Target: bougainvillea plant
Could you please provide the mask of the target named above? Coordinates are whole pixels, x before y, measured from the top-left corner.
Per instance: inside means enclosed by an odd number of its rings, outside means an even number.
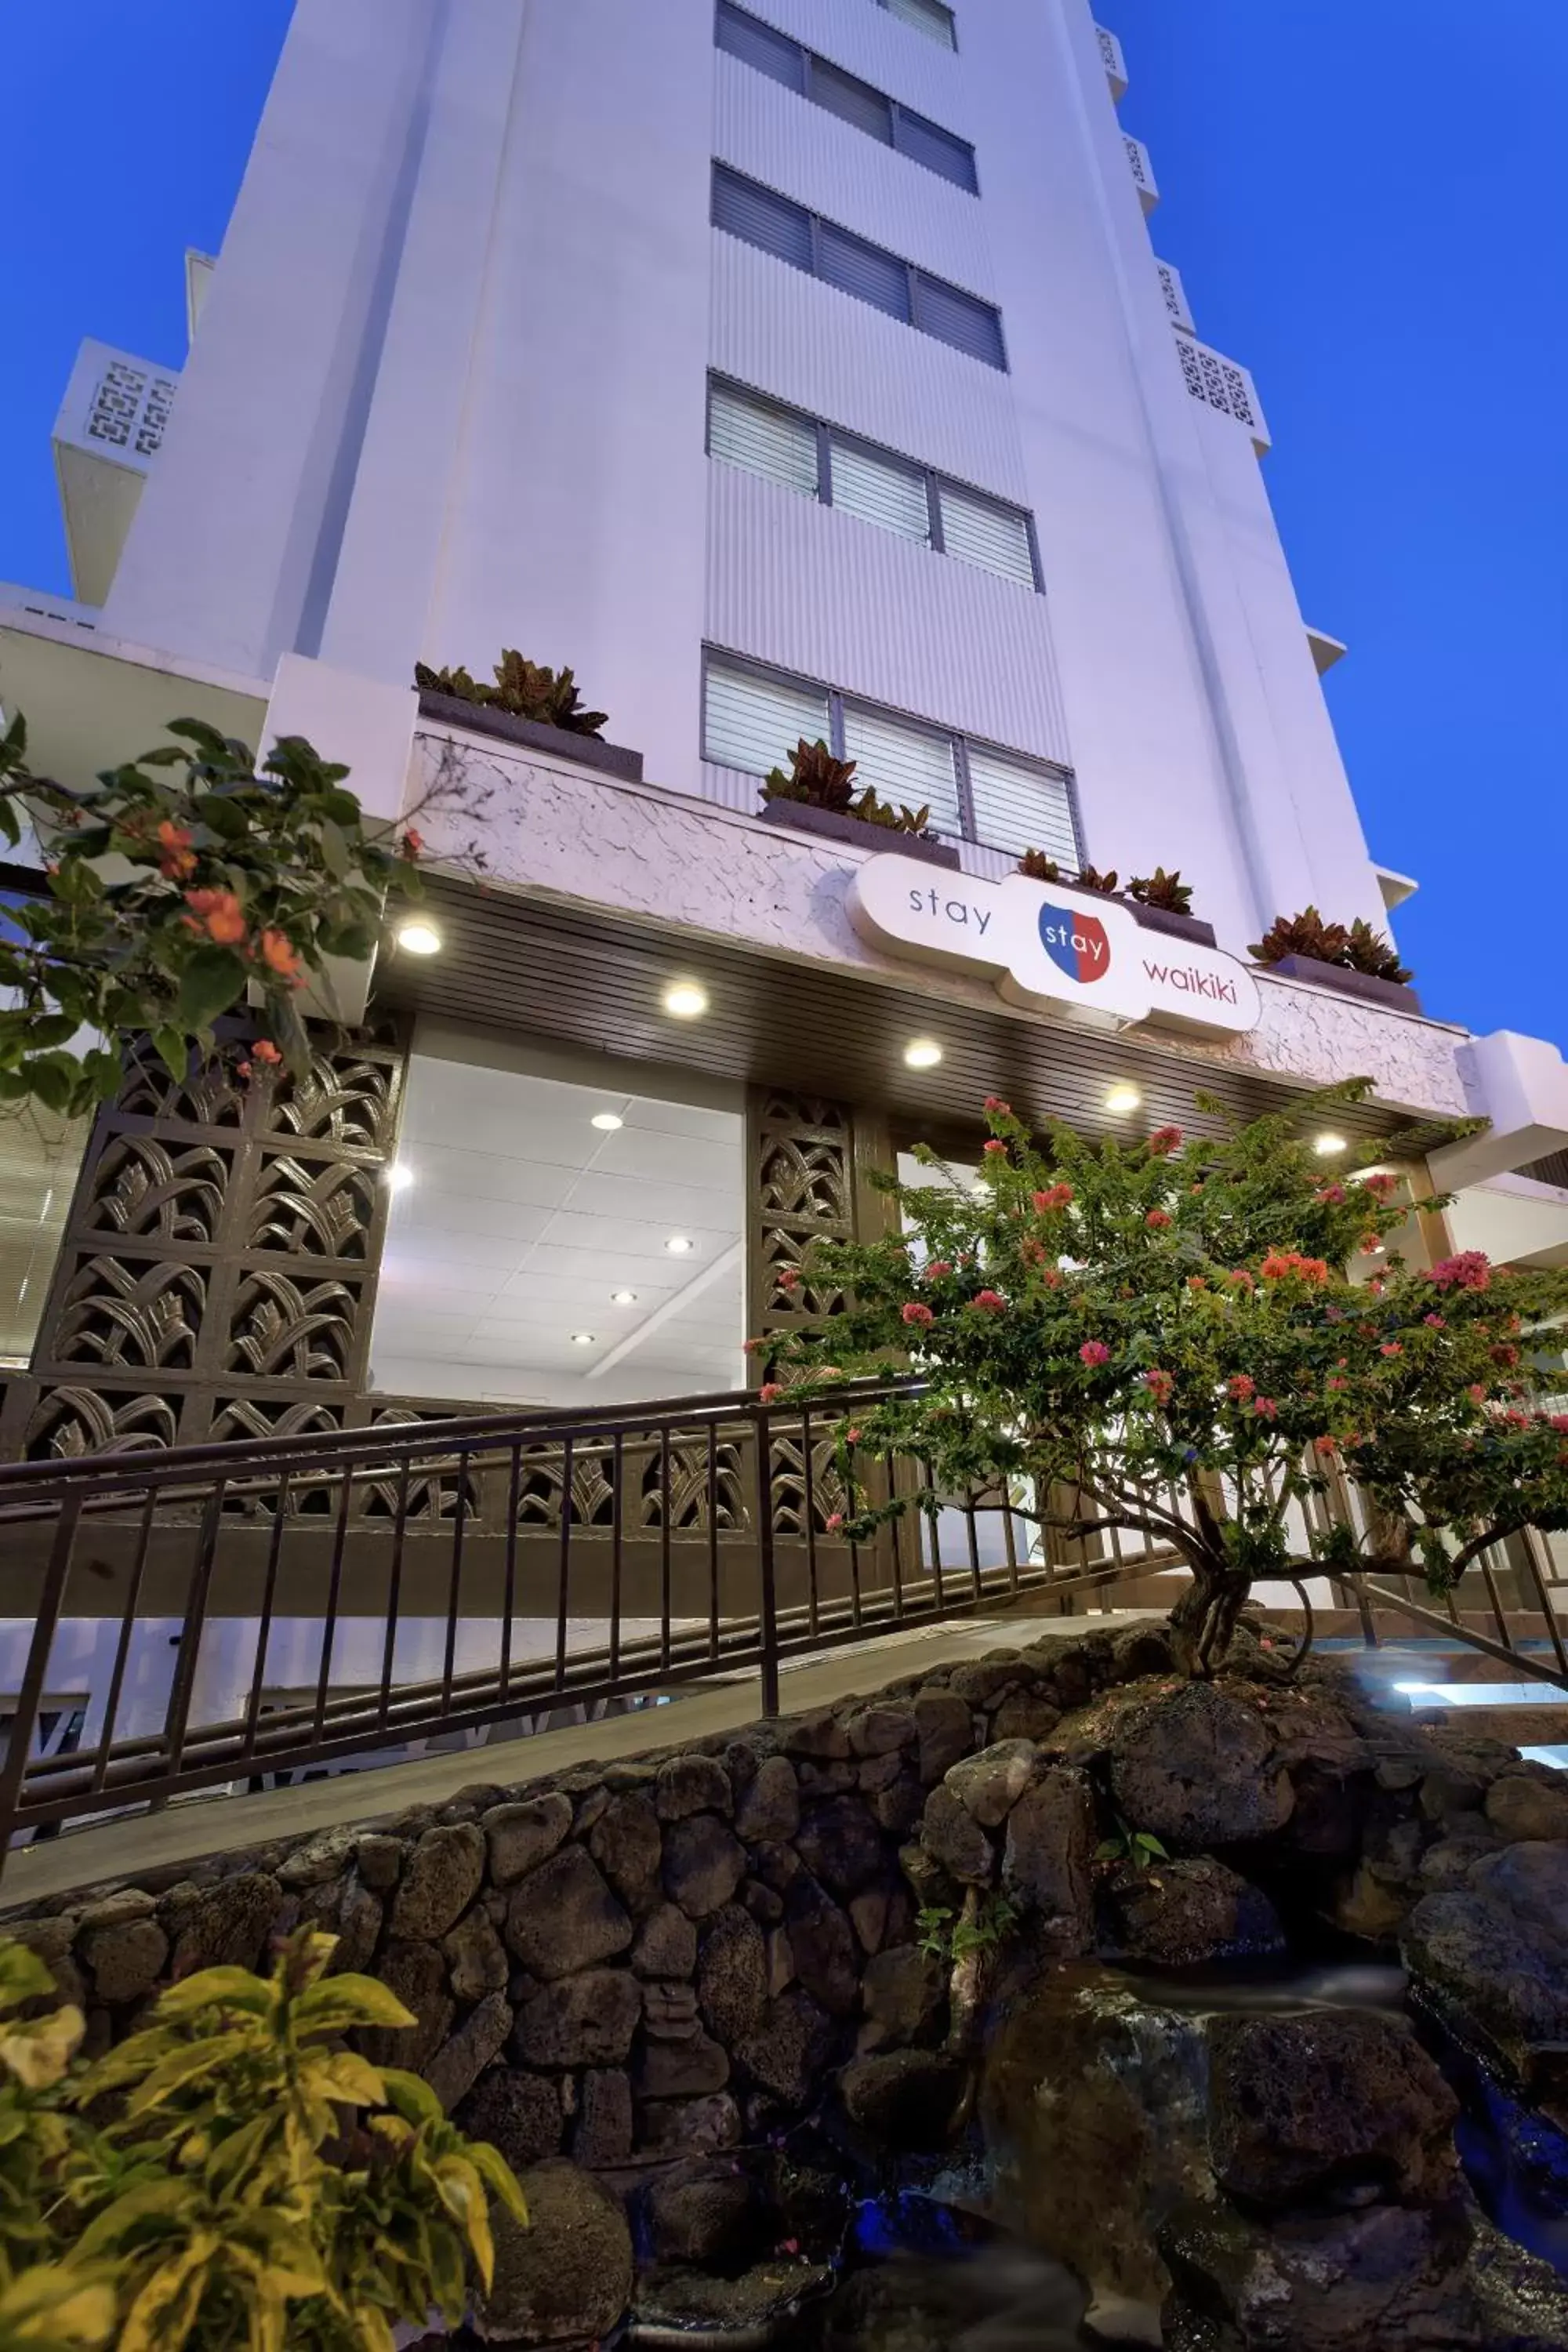
[[[42,847],[47,892],[18,898],[0,913],[0,1104],[35,1101],[53,1112],[79,1116],[117,1090],[125,1040],[146,1033],[173,1075],[185,1076],[192,1050],[212,1054],[216,1020],[249,999],[256,1033],[248,1065],[307,1067],[310,1051],[297,994],[335,958],[363,961],[373,950],[388,890],[416,891],[417,833],[366,826],[343,768],[324,761],[303,738],[281,740],[258,771],[247,748],[195,719],[173,724],[175,740],[77,791],[29,773],[25,723],[17,715],[0,743],[0,835],[12,849],[30,836]]]
[[[1487,1545],[1525,1527],[1568,1528],[1568,1417],[1529,1408],[1530,1353],[1553,1345],[1543,1326],[1568,1312],[1568,1270],[1511,1271],[1471,1251],[1418,1271],[1394,1241],[1408,1213],[1400,1177],[1363,1147],[1335,1173],[1313,1150],[1325,1116],[1366,1090],[1356,1085],[1319,1093],[1291,1111],[1191,1139],[1166,1127],[1136,1144],[1090,1144],[1058,1125],[1037,1142],[1005,1102],[986,1102],[989,1134],[975,1182],[886,1183],[902,1229],[873,1244],[815,1244],[809,1278],[850,1288],[854,1303],[822,1329],[790,1334],[775,1349],[775,1378],[831,1391],[839,1377],[918,1375],[924,1385],[838,1422],[839,1460],[852,1490],[845,1533],[862,1539],[885,1517],[964,1496],[1080,1539],[1111,1529],[1138,1531],[1192,1571],[1172,1619],[1189,1670],[1205,1673],[1225,1654],[1252,1582],[1323,1573],[1408,1573],[1414,1552],[1434,1591],[1447,1591]],[[856,1472],[887,1451],[924,1465],[917,1493],[878,1504]],[[1355,1515],[1326,1510],[1344,1481],[1376,1507]],[[1346,1269],[1371,1259],[1381,1271],[1354,1282]]]

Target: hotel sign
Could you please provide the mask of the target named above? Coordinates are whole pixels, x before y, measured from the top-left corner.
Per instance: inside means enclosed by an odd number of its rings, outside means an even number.
[[[932,867],[930,864],[889,854],[874,856],[855,871],[847,901],[856,929],[867,943],[894,955],[992,977],[1007,1000],[1089,1025],[1117,1029],[1144,1021],[1201,1035],[1222,1036],[1252,1031],[1261,1018],[1259,991],[1249,969],[1228,954],[1142,927],[1129,908],[1116,901],[1013,874],[997,883]]]

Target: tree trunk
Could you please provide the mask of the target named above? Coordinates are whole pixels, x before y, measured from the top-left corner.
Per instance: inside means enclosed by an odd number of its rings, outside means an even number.
[[[1207,1677],[1224,1661],[1250,1589],[1250,1578],[1205,1560],[1193,1567],[1191,1583],[1171,1612],[1170,1622],[1174,1637],[1179,1665],[1192,1677]]]

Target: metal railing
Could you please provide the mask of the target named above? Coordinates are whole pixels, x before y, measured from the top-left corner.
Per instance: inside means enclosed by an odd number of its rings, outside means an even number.
[[[1168,1598],[1174,1554],[1117,1531],[1079,1543],[1043,1538],[1021,1491],[1007,1509],[966,1499],[888,1521],[864,1544],[845,1539],[844,1519],[929,1475],[923,1465],[839,1444],[842,1424],[901,1385],[845,1381],[827,1401],[768,1402],[749,1391],[589,1412],[423,1420],[318,1434],[0,1466],[0,1692],[7,1738],[0,1770],[0,1849],[62,1825],[210,1791],[392,1759],[410,1744],[508,1733],[571,1710],[603,1712],[704,1677],[758,1675],[762,1712],[777,1712],[780,1664],[815,1652],[1045,1596],[1047,1606]],[[1568,1689],[1555,1561],[1533,1536],[1479,1565],[1484,1610],[1434,1611],[1417,1580],[1332,1579],[1331,1592],[1371,1643],[1385,1610]],[[1321,1507],[1356,1521],[1362,1506],[1346,1495]]]

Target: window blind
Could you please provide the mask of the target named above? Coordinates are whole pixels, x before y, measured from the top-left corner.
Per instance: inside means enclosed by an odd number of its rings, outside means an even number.
[[[813,267],[811,220],[805,209],[717,163],[712,179],[712,217],[714,226],[808,272]]]
[[[709,445],[710,456],[814,498],[818,494],[816,432],[812,422],[719,383],[710,388]]]
[[[973,149],[968,143],[923,117],[901,107],[897,110],[895,143],[900,152],[973,194],[978,193]]]
[[[814,54],[810,64],[809,96],[818,105],[885,144],[893,143],[892,108],[889,100],[878,90]]]
[[[1038,849],[1075,873],[1080,861],[1070,795],[1065,778],[971,745],[966,755],[976,839],[999,850],[1020,856],[1026,848]]]
[[[924,476],[865,450],[835,439],[831,446],[832,503],[863,520],[925,544],[930,544],[930,513]]]
[[[919,30],[946,47],[956,48],[956,41],[953,14],[941,0],[879,0],[890,15]]]
[[[830,716],[827,691],[808,685],[761,676],[713,656],[708,661],[705,685],[704,755],[710,762],[761,775],[784,762],[798,740],[830,741]]]
[[[916,272],[915,324],[924,331],[998,369],[1006,368],[998,314],[993,307],[949,285]]]
[[[962,831],[952,740],[847,704],[843,712],[844,757],[857,761],[856,786],[871,785],[881,797],[916,811],[929,803],[934,828],[954,835]]]
[[[943,548],[949,555],[1034,588],[1037,583],[1026,519],[969,496],[943,483],[939,491]]]
[[[746,12],[720,0],[715,28],[716,46],[798,93],[804,92],[805,55],[800,45]]]
[[[821,278],[849,294],[908,323],[910,317],[908,266],[893,256],[824,221],[819,226],[819,266]]]

